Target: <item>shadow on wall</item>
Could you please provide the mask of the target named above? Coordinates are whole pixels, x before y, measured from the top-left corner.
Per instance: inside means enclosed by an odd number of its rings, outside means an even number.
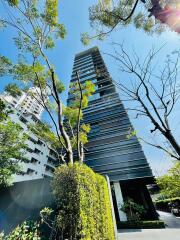
[[[4,231],[6,235],[7,234],[18,225],[22,223],[23,221],[28,220],[37,220],[39,217],[39,213],[41,209],[47,206],[53,206],[53,198],[50,185],[50,179],[40,179],[38,180],[33,180],[19,183],[15,183],[13,186],[6,188],[1,188],[0,191],[0,232]]]

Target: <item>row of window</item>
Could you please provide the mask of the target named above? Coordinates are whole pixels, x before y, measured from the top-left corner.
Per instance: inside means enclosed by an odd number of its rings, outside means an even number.
[[[79,76],[84,75],[93,71],[94,71],[94,66],[91,66],[85,69],[80,70],[82,71],[78,71],[78,74],[81,75]],[[71,78],[77,77],[76,76],[76,72],[73,72],[71,76]]]
[[[83,60],[83,59],[80,61],[75,61],[74,64],[75,67],[83,65],[89,62],[93,62],[93,61],[92,57],[90,57],[88,58]]]
[[[76,63],[80,63],[87,60],[92,59],[92,55],[90,54],[91,55],[87,55],[83,57],[77,59],[77,57],[74,62]]]
[[[73,76],[77,71],[89,70],[88,69],[94,68],[94,67],[93,63],[91,63],[85,66],[79,67],[77,68],[73,67],[73,73],[72,71]]]

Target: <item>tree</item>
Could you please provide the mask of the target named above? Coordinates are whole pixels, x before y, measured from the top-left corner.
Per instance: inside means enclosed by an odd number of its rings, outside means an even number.
[[[177,0],[171,1],[173,0],[119,0],[115,1],[111,0],[99,0],[98,3],[89,8],[89,17],[92,27],[97,30],[97,34],[94,36],[90,36],[86,33],[82,34],[82,41],[86,44],[91,40],[89,39],[97,38],[101,39],[110,34],[118,25],[125,26],[130,24],[134,24],[137,29],[143,29],[145,32],[150,33],[156,32],[161,33],[165,28],[167,26],[172,30],[180,33],[180,29],[179,25],[180,21],[179,12],[180,12],[179,5],[179,1]]]
[[[141,205],[134,202],[133,199],[130,198],[129,197],[121,207],[121,210],[126,213],[128,217],[128,221],[134,221],[136,222],[141,220],[143,216],[146,212],[146,211],[142,205],[141,207]]]
[[[21,170],[20,163],[28,160],[23,156],[25,155],[26,147],[25,141],[28,137],[26,135],[22,133],[22,129],[19,125],[14,123],[9,119],[8,115],[8,111],[5,110],[5,104],[0,99],[0,186],[7,186],[11,184],[12,182],[12,175],[14,174],[18,174]]]
[[[48,226],[50,234],[48,239],[59,240],[70,239],[68,240],[87,239],[104,239],[115,240],[112,216],[111,207],[107,182],[104,176],[99,175],[86,165],[77,162],[77,163],[68,166],[64,164],[56,169],[52,184],[53,188],[53,193],[56,200],[56,209],[45,208],[39,213],[44,223]]]
[[[82,83],[78,73],[76,73],[76,81],[70,87],[70,89],[73,101],[68,106],[64,106],[61,99],[61,94],[65,88],[63,84],[59,79],[55,69],[48,56],[47,52],[55,47],[57,41],[64,38],[66,34],[66,30],[63,24],[58,22],[58,0],[36,1],[25,0],[21,1],[15,0],[17,1],[2,1],[0,6],[5,8],[6,15],[0,20],[2,25],[5,27],[14,27],[17,31],[17,36],[14,38],[16,46],[21,56],[17,63],[12,63],[7,57],[3,56],[0,57],[2,64],[1,75],[9,74],[11,76],[15,79],[20,81],[20,85],[12,84],[5,89],[11,94],[18,94],[21,85],[21,91],[25,87],[35,87],[32,89],[36,90],[36,94],[31,93],[36,100],[42,105],[48,114],[50,119],[50,124],[40,123],[35,126],[31,126],[31,130],[32,130],[49,144],[53,146],[57,151],[58,156],[61,162],[66,163],[74,163],[74,156],[73,149],[77,149],[77,155],[76,160],[83,161],[84,151],[83,145],[87,142],[87,134],[90,130],[90,125],[80,124],[83,117],[82,109],[88,106],[88,98],[94,91],[94,85],[89,81],[83,82]],[[37,95],[42,101],[38,101]],[[49,99],[47,102],[47,94]]]
[[[157,179],[157,183],[160,188],[160,192],[163,196],[170,197],[180,197],[180,163],[178,162],[176,162],[172,168],[168,171],[168,173],[161,177],[158,177]]]
[[[10,95],[14,97],[21,96],[22,94],[22,92],[16,84],[12,83],[8,84],[5,88],[5,91],[10,94]]]
[[[132,57],[129,55],[121,44],[114,44],[114,54],[107,54],[116,61],[121,71],[127,73],[129,76],[125,83],[113,81],[120,90],[123,101],[129,102],[129,106],[126,110],[132,111],[136,113],[136,118],[144,117],[150,121],[152,128],[150,131],[152,134],[157,132],[169,143],[170,147],[166,147],[161,144],[157,144],[147,141],[140,137],[140,139],[154,147],[155,147],[164,151],[172,157],[180,161],[180,146],[172,129],[173,121],[170,122],[170,117],[175,109],[176,106],[178,106],[180,97],[180,89],[179,74],[178,70],[179,66],[179,52],[174,52],[174,55],[168,56],[162,70],[156,69],[157,65],[155,62],[156,56],[160,49],[156,50],[154,49],[150,50],[144,60],[142,62],[135,51]],[[129,136],[136,134],[135,132],[130,129]]]

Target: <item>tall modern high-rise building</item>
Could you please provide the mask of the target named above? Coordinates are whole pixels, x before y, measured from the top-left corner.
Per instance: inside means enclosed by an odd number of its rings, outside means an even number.
[[[97,47],[95,47],[78,54],[76,54],[71,78],[71,82],[77,81],[76,72],[78,72],[82,83],[90,79],[95,85],[96,90],[89,100],[89,106],[83,111],[84,115],[84,122],[91,124],[91,131],[88,136],[89,143],[86,146],[85,163],[98,173],[109,176],[112,188],[114,206],[116,215],[117,221],[126,221],[127,217],[125,213],[121,211],[121,207],[126,199],[130,198],[144,206],[146,210],[145,219],[153,219],[157,217],[150,195],[145,185],[153,183],[153,175],[139,142],[136,136],[127,137],[129,130],[132,126],[127,113],[121,101],[118,93],[108,71],[100,53]],[[69,94],[68,97],[68,104],[70,105],[73,100],[73,95]]]

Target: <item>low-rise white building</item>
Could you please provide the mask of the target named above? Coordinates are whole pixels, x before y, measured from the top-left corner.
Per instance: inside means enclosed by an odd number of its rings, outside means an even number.
[[[25,157],[27,157],[28,161],[27,163],[21,163],[21,173],[13,176],[14,178],[14,182],[18,182],[32,180],[39,179],[47,177],[52,177],[54,170],[55,166],[57,166],[58,162],[57,157],[57,153],[52,149],[43,141],[35,135],[28,129],[28,125],[40,121],[39,118],[43,110],[43,108],[38,114],[38,115],[28,109],[28,111],[23,111],[18,107],[21,102],[22,104],[21,97],[14,99],[6,94],[0,96],[2,100],[6,101],[6,105],[9,110],[13,110],[11,114],[9,115],[14,123],[18,123],[24,131],[29,136],[27,142],[28,148],[27,153]]]

